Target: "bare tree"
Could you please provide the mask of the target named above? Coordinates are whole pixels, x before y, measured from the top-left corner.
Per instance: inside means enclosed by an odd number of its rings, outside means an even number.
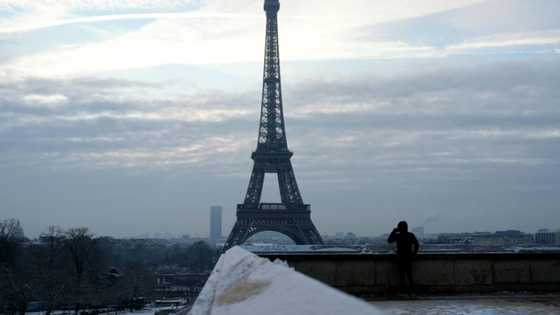
[[[81,308],[88,303],[88,291],[89,289],[87,281],[85,278],[86,269],[92,257],[94,247],[93,236],[86,227],[71,228],[66,232],[65,247],[69,255],[70,261],[73,266],[74,278],[72,291],[74,295],[75,309],[75,313],[78,314]]]
[[[39,275],[40,281],[39,285],[41,295],[46,307],[46,315],[50,315],[62,301],[66,290],[69,287],[63,261],[63,253],[66,236],[65,232],[62,228],[55,226],[49,226],[46,232],[42,233],[39,238],[42,245],[39,252],[36,263],[38,265],[36,269],[40,271]]]
[[[23,230],[20,223],[17,219],[12,218],[10,219],[5,219],[0,221],[0,237],[14,239],[18,239],[20,240],[24,238],[24,235]]]
[[[0,221],[0,265],[6,265],[9,267],[13,267],[15,263],[15,259],[20,245],[24,238],[24,234],[20,224],[19,220],[15,219],[7,219]]]
[[[189,268],[193,271],[198,272],[204,272],[210,270],[212,267],[213,262],[215,253],[208,245],[208,244],[202,241],[200,241],[191,245],[188,249],[186,253],[188,259],[187,263]]]
[[[27,303],[30,297],[30,287],[18,269],[18,263],[19,253],[24,236],[19,220],[13,219],[0,220],[0,313],[4,313],[13,314],[17,313],[24,314],[27,307]]]
[[[80,227],[69,229],[66,233],[66,243],[68,251],[70,255],[71,261],[73,265],[76,277],[79,281],[83,277],[86,266],[88,262],[88,258],[90,258],[93,245],[93,236],[86,227]]]

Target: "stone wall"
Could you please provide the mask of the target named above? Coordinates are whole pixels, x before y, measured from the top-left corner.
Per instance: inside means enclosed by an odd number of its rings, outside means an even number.
[[[507,291],[516,292],[560,292],[560,253],[492,253],[460,254],[451,253],[447,254],[418,254],[413,269],[416,285],[416,292],[420,294],[469,294],[492,293]],[[396,294],[399,290],[399,277],[395,255],[377,254],[260,254],[264,257],[283,260],[300,272],[347,292],[365,298],[375,298]]]

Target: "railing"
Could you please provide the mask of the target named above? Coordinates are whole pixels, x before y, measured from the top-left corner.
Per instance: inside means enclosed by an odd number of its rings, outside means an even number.
[[[305,204],[303,205],[296,205],[298,206],[288,208],[288,206],[284,204],[280,203],[261,203],[256,207],[249,205],[242,204],[238,204],[238,210],[251,210],[274,211],[297,210],[310,210],[310,205]]]
[[[287,208],[284,204],[274,203],[262,203],[259,205],[259,209],[262,210],[286,210]]]

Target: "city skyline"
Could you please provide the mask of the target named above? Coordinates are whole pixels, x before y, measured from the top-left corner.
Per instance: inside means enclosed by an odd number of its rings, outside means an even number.
[[[290,149],[296,154],[292,160],[305,201],[313,205],[313,220],[323,235],[347,230],[366,236],[389,230],[400,220],[407,219],[411,227],[425,226],[427,232],[518,230],[534,232],[544,227],[556,231],[560,225],[558,217],[560,113],[557,103],[560,78],[560,23],[556,16],[560,3],[549,1],[419,1],[409,4],[381,1],[284,1],[279,15],[284,101]],[[0,174],[0,217],[20,219],[27,235],[36,236],[50,225],[87,226],[98,235],[130,236],[164,231],[205,235],[209,204],[223,205],[223,234],[228,234],[234,222],[235,207],[245,192],[252,163],[248,155],[255,147],[264,39],[261,1],[173,1],[124,2],[72,0],[53,3],[0,0]],[[276,201],[271,182],[265,182],[264,201]]]

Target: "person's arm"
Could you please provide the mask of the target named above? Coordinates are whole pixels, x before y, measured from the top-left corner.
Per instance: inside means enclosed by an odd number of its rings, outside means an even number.
[[[410,234],[412,235],[412,239],[414,244],[414,254],[416,255],[418,253],[419,249],[419,243],[417,239],[414,234]]]
[[[392,243],[396,241],[397,237],[397,229],[395,228],[390,234],[388,239],[387,241],[388,243]]]

